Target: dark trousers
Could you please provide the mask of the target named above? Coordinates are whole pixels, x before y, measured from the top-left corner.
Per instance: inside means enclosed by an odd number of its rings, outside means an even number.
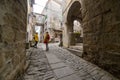
[[[49,50],[48,43],[46,43],[46,51],[48,51]]]
[[[37,47],[38,41],[35,41],[34,47]]]

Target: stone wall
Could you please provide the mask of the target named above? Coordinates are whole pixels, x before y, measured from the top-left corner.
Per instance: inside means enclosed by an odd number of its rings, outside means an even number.
[[[83,28],[84,32],[84,56],[83,54],[84,59],[88,60],[98,65],[111,73],[116,76],[120,78],[120,9],[119,11],[120,5],[120,0],[108,0],[110,1],[104,0],[82,0],[82,9],[83,25],[82,23],[84,30]]]
[[[22,72],[23,68],[25,64],[25,47],[26,31],[27,15],[27,0],[1,0],[0,3],[0,80],[14,80],[14,77],[18,75],[15,74],[20,74],[18,73]]]

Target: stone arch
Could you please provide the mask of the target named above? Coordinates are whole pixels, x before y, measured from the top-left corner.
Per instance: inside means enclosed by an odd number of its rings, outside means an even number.
[[[70,7],[67,14],[67,22],[69,23],[75,21],[73,20],[77,20],[81,22],[82,18],[81,14],[81,10],[79,9],[81,9],[81,5],[80,1],[74,1]]]
[[[83,58],[87,60],[100,66],[108,71],[119,78],[120,78],[120,74],[119,76],[120,70],[120,60],[119,62],[120,56],[119,57],[120,53],[120,36],[119,38],[120,33],[118,33],[120,30],[120,22],[119,24],[120,18],[120,13],[119,9],[120,1],[118,0],[114,1],[112,0],[108,2],[107,0],[99,0],[101,1],[93,0],[71,0],[70,4],[66,6],[64,11],[63,14],[64,25],[62,26],[64,27],[63,34],[63,44],[65,47],[69,47],[70,39],[69,32],[72,24],[70,24],[72,20],[71,19],[71,13],[70,15],[71,6],[78,3],[73,3],[77,1],[80,2],[82,10],[82,25],[84,29],[84,47]],[[72,12],[74,12],[73,10]]]
[[[67,19],[68,17],[69,12],[71,7],[72,6],[76,3],[79,3],[82,8],[82,3],[81,5],[82,1],[80,0],[71,0],[70,4],[69,4],[65,10],[63,12],[64,23],[68,23]]]
[[[67,10],[65,14],[66,14],[65,19],[65,28],[64,33],[65,31],[64,35],[65,33],[65,38],[63,38],[64,40],[63,39],[63,44],[66,43],[68,44],[64,45],[68,47],[71,45],[75,45],[75,39],[72,37],[74,37],[73,30],[74,32],[73,27],[74,20],[76,20],[80,22],[82,21],[81,8],[81,4],[80,0],[74,0],[69,4],[69,8]],[[65,41],[65,42],[64,43],[64,41]]]

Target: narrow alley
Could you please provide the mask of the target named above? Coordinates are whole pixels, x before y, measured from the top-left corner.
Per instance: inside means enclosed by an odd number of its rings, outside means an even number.
[[[120,80],[120,0],[0,0],[0,80]]]
[[[28,54],[30,54],[26,57],[28,57],[28,61],[30,61],[29,67],[28,68],[24,76],[24,79],[27,80],[118,80],[115,78],[107,72],[88,62],[84,60],[83,59],[76,56],[67,50],[63,48],[59,47],[57,43],[54,43],[49,45],[50,49],[49,51],[45,51],[45,47],[42,43],[38,45],[38,48],[32,48],[28,50]]]

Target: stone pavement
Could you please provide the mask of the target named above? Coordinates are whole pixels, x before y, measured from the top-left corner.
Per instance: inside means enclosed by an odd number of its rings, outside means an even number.
[[[57,44],[51,44],[49,45],[50,49],[47,53],[45,50],[45,46],[43,44],[39,44],[39,45],[38,49],[34,49],[32,50],[32,54],[30,58],[30,65],[26,72],[25,77],[24,75],[25,80],[119,80],[115,78],[112,75],[97,67],[97,66],[90,63],[74,55],[70,52],[68,50],[58,47]]]
[[[31,56],[29,56],[30,64],[24,76],[24,80],[55,80],[53,72],[48,62],[46,55],[45,55],[43,50],[41,49],[43,48],[37,48],[39,49],[34,48],[33,47]]]

